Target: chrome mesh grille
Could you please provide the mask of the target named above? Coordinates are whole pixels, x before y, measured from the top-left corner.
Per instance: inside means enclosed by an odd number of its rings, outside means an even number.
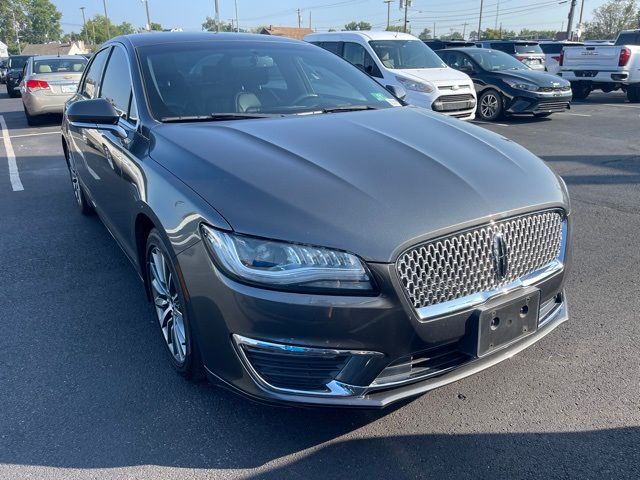
[[[401,255],[396,264],[397,272],[411,302],[416,309],[438,304],[481,292],[490,291],[510,283],[547,265],[559,257],[562,240],[562,214],[557,211],[546,211],[501,221],[461,232],[413,247]],[[508,268],[504,277],[499,279],[494,265],[493,250],[493,236],[498,233],[502,234],[506,245]]]

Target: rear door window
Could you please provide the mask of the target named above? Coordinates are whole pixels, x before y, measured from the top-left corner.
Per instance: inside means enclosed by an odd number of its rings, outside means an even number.
[[[629,45],[640,45],[640,33],[632,32],[627,32],[625,33],[621,33],[617,39],[615,43],[616,46]]]
[[[543,53],[542,49],[538,43],[533,43],[529,44],[525,43],[515,43],[515,49],[516,53],[521,54],[538,54]]]
[[[343,46],[343,52],[342,57],[346,60],[370,75],[376,77],[383,77],[375,62],[371,56],[362,45],[352,42],[345,42]]]
[[[492,49],[501,51],[506,53],[511,54],[515,53],[514,46],[512,43],[502,43],[494,42],[496,43],[491,43],[491,47]]]
[[[562,51],[563,47],[563,44],[540,44],[540,47],[545,54],[558,54]]]

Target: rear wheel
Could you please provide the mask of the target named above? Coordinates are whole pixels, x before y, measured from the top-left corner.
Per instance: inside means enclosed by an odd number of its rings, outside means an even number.
[[[74,195],[75,199],[80,211],[84,215],[89,215],[93,214],[94,210],[92,206],[88,200],[80,183],[77,173],[72,165],[72,163],[69,158],[69,154],[65,146],[64,152],[68,167],[69,172]]]
[[[174,263],[157,230],[153,229],[147,239],[146,265],[150,291],[154,309],[160,328],[164,344],[169,354],[171,364],[178,373],[197,382],[205,377],[201,359],[188,316],[185,297]]]
[[[478,100],[478,108],[477,110],[480,116],[484,120],[491,121],[499,119],[503,113],[503,103],[501,95],[496,90],[490,89],[481,94]]]
[[[573,95],[573,99],[580,100],[586,99],[592,91],[592,85],[588,82],[571,82],[571,86]]]
[[[640,84],[634,84],[636,85],[631,85],[627,87],[627,99],[632,103],[639,103],[640,101]]]

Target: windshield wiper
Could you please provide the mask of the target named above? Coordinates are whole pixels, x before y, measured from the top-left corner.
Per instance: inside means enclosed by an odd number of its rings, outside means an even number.
[[[281,114],[271,114],[249,113],[213,113],[208,115],[198,115],[176,116],[163,117],[159,120],[166,123],[193,122],[236,120],[249,119],[268,118],[281,117],[285,115]]]
[[[322,109],[322,113],[348,112],[351,111],[373,110],[377,110],[379,108],[368,105],[344,105],[342,106],[330,107]]]

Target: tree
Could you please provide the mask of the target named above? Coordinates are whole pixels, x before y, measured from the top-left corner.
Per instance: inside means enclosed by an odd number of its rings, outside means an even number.
[[[202,23],[202,29],[205,31],[209,31],[213,32],[217,31],[216,27],[216,23],[214,18],[207,16],[204,23]],[[221,21],[219,31],[222,32],[232,32],[236,31],[236,30],[231,23],[226,23],[223,21]]]
[[[151,22],[150,26],[150,30],[153,31],[162,31],[163,29],[162,25],[158,23],[154,22]]]
[[[386,31],[397,32],[404,32],[404,30],[403,26],[394,25],[390,25],[390,26],[386,28]],[[411,32],[410,28],[407,28],[407,33],[411,33]]]
[[[360,30],[358,31],[367,30],[371,30],[372,27],[370,23],[363,21],[361,21],[357,22],[353,21],[351,22],[350,22],[344,26],[344,30],[349,31],[353,31]]]
[[[557,31],[553,30],[537,30],[521,29],[518,35],[519,38],[528,39],[554,39],[556,35]]]
[[[430,29],[428,28],[424,28],[420,34],[417,36],[422,40],[432,39],[432,33]]]
[[[16,40],[16,28],[21,43],[42,43],[60,39],[62,31],[60,22],[61,14],[49,0],[0,0],[0,40],[7,44],[11,53],[18,53],[18,44]]]
[[[86,37],[92,39],[97,44],[101,44],[114,36],[131,34],[135,32],[134,26],[127,22],[124,22],[119,25],[114,24],[104,16],[99,14],[86,21],[86,25],[81,32],[82,39]]]
[[[593,11],[592,20],[586,23],[584,28],[583,35],[583,39],[615,39],[621,30],[636,28],[640,13],[638,10],[638,4],[636,0],[609,0],[608,2]]]
[[[454,31],[446,35],[441,36],[441,39],[446,40],[464,40],[462,33],[461,33],[457,31]]]

